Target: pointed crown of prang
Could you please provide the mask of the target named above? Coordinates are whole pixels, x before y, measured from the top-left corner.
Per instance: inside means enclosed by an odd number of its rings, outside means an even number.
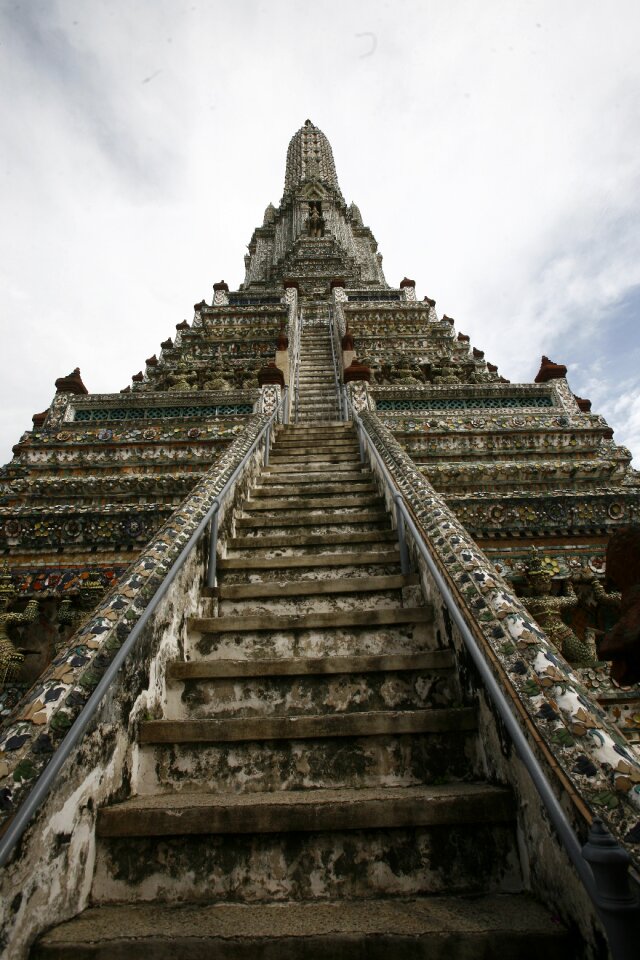
[[[331,145],[320,129],[307,119],[303,127],[298,130],[289,143],[287,154],[283,200],[300,189],[303,184],[310,181],[316,181],[331,189],[339,199],[343,200],[339,187]]]

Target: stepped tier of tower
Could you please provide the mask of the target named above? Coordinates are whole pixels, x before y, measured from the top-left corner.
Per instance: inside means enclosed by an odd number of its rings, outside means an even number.
[[[399,548],[382,478],[384,461],[477,638],[579,831],[598,810],[637,855],[640,833],[635,804],[640,778],[633,742],[640,741],[640,686],[613,681],[594,641],[620,616],[621,597],[604,582],[605,553],[611,535],[640,519],[640,477],[608,424],[570,391],[565,368],[544,358],[535,383],[509,383],[430,298],[418,303],[413,280],[389,287],[372,233],[342,197],[327,137],[308,121],[291,142],[281,206],[269,206],[249,245],[244,283],[235,291],[222,281],[119,393],[91,394],[76,371],[58,380],[51,405],[22,436],[0,478],[0,543],[7,565],[0,575],[0,823],[10,822],[156,590],[169,583],[166,603],[114,682],[119,693],[100,707],[99,723],[48,801],[56,813],[41,842],[42,816],[16,855],[15,875],[23,894],[6,902],[15,960],[22,960],[35,936],[64,916],[71,920],[37,939],[32,956],[252,956],[370,956],[557,955],[573,947],[528,890],[550,903],[556,893],[567,923],[576,909],[592,919],[574,943],[591,938],[595,920],[547,829],[545,816],[473,669],[439,588],[414,545],[409,559]],[[235,471],[240,471],[220,521],[217,586],[204,588],[206,545],[202,540],[175,581],[165,574]],[[349,417],[368,423],[380,461],[367,460]],[[271,448],[253,448],[272,413]],[[52,902],[31,911],[43,888]]]

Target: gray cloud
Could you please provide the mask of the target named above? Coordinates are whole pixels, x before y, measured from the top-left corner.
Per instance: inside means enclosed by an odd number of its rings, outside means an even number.
[[[615,18],[596,0],[518,4],[466,2],[325,2],[321,10],[287,0],[223,3],[170,0],[133,4],[119,0],[9,4],[0,9],[0,80],[5,95],[0,106],[0,304],[5,330],[4,419],[0,424],[4,460],[32,415],[51,400],[54,379],[79,365],[91,390],[119,390],[217,279],[241,282],[244,248],[267,203],[281,199],[286,144],[308,115],[331,138],[343,194],[358,203],[380,244],[389,283],[410,275],[471,338],[513,381],[533,377],[543,352],[569,365],[570,385],[610,418],[618,439],[640,451],[640,390],[622,358],[638,347],[633,289],[640,283],[640,184],[637,172],[640,69],[636,48],[640,11],[635,2],[619,1]],[[362,33],[377,37],[375,55],[362,58]]]

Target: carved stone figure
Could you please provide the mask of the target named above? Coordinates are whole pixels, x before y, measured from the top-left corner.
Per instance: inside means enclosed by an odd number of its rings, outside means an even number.
[[[562,613],[574,609],[579,602],[570,579],[566,581],[566,595],[553,595],[552,573],[545,565],[537,549],[532,547],[532,557],[525,570],[528,591],[528,595],[523,599],[528,609],[565,659],[572,665],[582,666],[596,662],[595,651],[589,643],[580,639],[562,619]]]
[[[0,592],[0,690],[8,682],[14,680],[18,677],[24,658],[24,654],[18,650],[9,635],[8,628],[18,624],[32,622],[38,617],[38,604],[36,600],[29,600],[24,613],[9,612],[8,607],[15,594],[8,571],[4,571],[1,577]]]
[[[324,232],[324,220],[319,209],[317,204],[311,202],[308,219],[309,236],[317,238],[323,236]]]
[[[611,676],[618,684],[629,685],[640,682],[640,525],[634,525],[617,532],[611,536],[607,549],[606,560],[607,577],[621,591],[620,604],[620,618],[617,624],[605,634],[599,648],[600,658],[612,661]]]

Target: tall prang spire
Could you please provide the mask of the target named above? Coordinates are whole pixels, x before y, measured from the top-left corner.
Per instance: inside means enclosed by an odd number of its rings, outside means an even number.
[[[339,186],[332,149],[328,139],[320,129],[307,119],[303,127],[298,130],[289,143],[287,154],[283,201],[293,192],[297,190],[307,181],[316,181],[332,189],[339,198],[343,199]]]
[[[252,294],[274,294],[281,292],[284,279],[297,281],[302,298],[317,300],[329,295],[330,282],[339,276],[350,289],[388,289],[381,266],[382,257],[377,251],[377,243],[370,229],[364,225],[358,208],[353,203],[348,207],[340,191],[332,148],[325,134],[308,119],[292,138],[287,151],[284,191],[280,206],[276,209],[270,203],[266,210],[262,225],[255,230],[245,257],[246,274],[241,289]]]

